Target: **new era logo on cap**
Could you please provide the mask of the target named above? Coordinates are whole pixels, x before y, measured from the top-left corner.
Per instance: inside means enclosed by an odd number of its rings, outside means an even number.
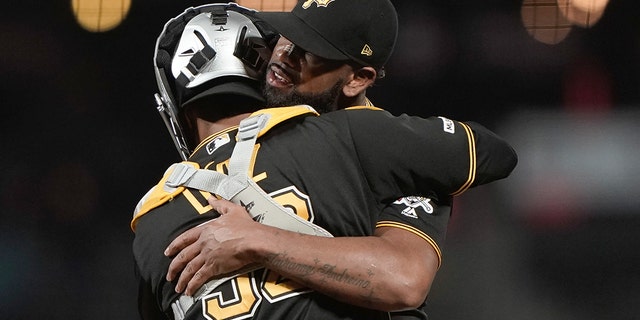
[[[373,55],[373,51],[370,47],[369,45],[365,44],[361,52],[361,54],[367,56],[371,56]]]
[[[302,4],[302,8],[306,10],[306,9],[310,8],[313,3],[315,3],[317,8],[324,7],[328,7],[329,4],[335,0],[307,0]],[[360,53],[362,55],[369,57],[373,55],[373,51],[369,45],[365,44]]]

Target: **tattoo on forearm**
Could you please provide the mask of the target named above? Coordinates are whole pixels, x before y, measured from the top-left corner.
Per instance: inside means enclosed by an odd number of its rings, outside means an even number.
[[[368,280],[356,277],[348,273],[348,268],[341,271],[337,271],[335,265],[326,264],[317,270],[319,273],[323,274],[325,279],[347,284],[354,286],[360,287],[364,289],[368,288],[370,285],[370,281]]]
[[[337,282],[366,289],[370,289],[371,283],[368,279],[348,273],[348,269],[340,270],[336,265],[330,264],[322,264],[317,258],[314,265],[310,265],[297,262],[285,252],[286,253],[274,254],[270,255],[267,259],[267,263],[274,267],[305,279],[317,274],[321,277],[320,282],[328,282],[330,281]],[[369,269],[368,268],[366,276],[370,278],[374,276],[373,270]]]
[[[271,255],[267,258],[267,262],[274,267],[293,273],[305,278],[311,275],[315,272],[315,266],[311,266],[295,262],[293,259],[289,258],[287,254],[283,253],[284,254],[275,254]]]

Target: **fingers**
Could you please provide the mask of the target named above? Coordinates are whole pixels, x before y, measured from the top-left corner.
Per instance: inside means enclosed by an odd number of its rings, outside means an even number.
[[[175,255],[182,250],[196,241],[200,236],[202,228],[197,227],[186,231],[179,236],[171,242],[164,252],[165,256],[171,257]]]
[[[175,256],[171,261],[166,277],[168,281],[173,281],[191,261],[196,257],[197,257],[200,251],[200,247],[197,242],[206,229],[202,226],[199,226],[186,231],[171,242],[164,252],[165,256],[170,257]]]
[[[208,266],[204,263],[197,272],[188,280],[186,276],[183,282],[182,276],[178,285],[182,286],[186,282],[185,294],[189,296],[193,296],[197,290],[201,287],[210,279],[214,276],[212,270],[213,270],[212,266]]]
[[[241,213],[246,214],[250,214],[249,213],[246,207],[232,202],[224,199],[218,199],[214,197],[209,197],[208,201],[212,208],[221,215],[231,214],[231,213],[235,214],[239,214]]]
[[[167,273],[167,281],[177,280],[175,291],[179,293],[183,292],[191,297],[201,286],[224,270],[233,270],[236,266],[229,266],[229,262],[225,260],[221,264],[220,255],[225,256],[224,250],[217,251],[220,247],[220,240],[215,235],[219,233],[223,239],[230,234],[229,228],[239,225],[233,214],[221,219],[214,219],[187,231],[182,234],[169,244],[164,253],[170,257],[175,256],[170,263]],[[226,200],[219,200],[211,196],[208,201],[213,208],[222,215],[233,212],[245,212],[244,217],[248,217],[244,208]]]
[[[212,196],[208,198],[208,201],[214,210],[221,214],[225,214],[229,212],[230,208],[234,205],[233,203],[227,200],[221,199],[216,199],[218,198]]]
[[[196,289],[206,282],[209,277],[208,272],[206,268],[204,268],[204,260],[198,256],[187,263],[179,278],[175,288],[175,291],[179,293],[185,291],[184,293],[190,296],[194,295]],[[196,286],[192,282],[200,284]]]
[[[196,253],[198,254],[185,264],[185,261],[176,261],[182,258],[182,253],[177,256],[171,264],[176,264],[176,266],[185,265],[184,268],[176,267],[182,270],[175,288],[176,292],[180,293],[184,291],[185,295],[193,296],[197,290],[216,274],[214,266],[214,259],[207,259],[207,256],[212,256],[208,249],[207,251],[206,246]],[[188,248],[184,250],[189,250],[192,248]]]
[[[188,272],[194,273],[198,268],[195,267],[198,262],[197,260],[194,262],[200,251],[196,245],[192,245],[184,248],[173,258],[169,266],[167,273],[166,279],[169,281],[173,281],[176,277],[176,276],[182,272],[184,274]],[[189,271],[194,269],[194,271]]]

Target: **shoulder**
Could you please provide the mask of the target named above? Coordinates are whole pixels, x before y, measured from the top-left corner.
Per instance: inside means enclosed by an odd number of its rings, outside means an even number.
[[[394,116],[386,110],[374,107],[366,106],[357,106],[344,109],[338,110],[323,114],[318,118],[334,121],[344,121],[349,122],[350,125],[354,125],[367,127],[394,118]]]
[[[347,109],[331,112],[325,115],[328,117],[344,118],[349,124],[352,130],[361,130],[366,132],[370,135],[383,134],[391,132],[405,132],[406,134],[427,133],[450,132],[460,126],[459,121],[453,121],[443,117],[432,116],[428,117],[422,117],[409,115],[404,113],[397,115],[393,114],[387,110],[374,107],[352,107]],[[322,114],[321,118],[326,116]]]

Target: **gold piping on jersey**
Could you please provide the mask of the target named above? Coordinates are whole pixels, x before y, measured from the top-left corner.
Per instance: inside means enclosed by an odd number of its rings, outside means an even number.
[[[262,114],[269,114],[270,118],[264,128],[258,133],[258,137],[262,136],[265,133],[276,125],[292,118],[302,115],[313,115],[317,116],[320,114],[311,107],[307,105],[296,105],[298,106],[281,107],[262,109],[255,112],[250,115],[251,116]],[[192,154],[194,154],[201,148],[219,135],[230,132],[237,129],[240,125],[236,125],[215,133],[202,140],[194,150]]]
[[[358,110],[362,109],[379,110],[377,111],[383,110],[383,109],[376,107],[373,104],[369,99],[365,97],[365,105],[361,106],[353,106],[345,108],[345,110]]]
[[[319,113],[311,107],[307,105],[299,105],[295,106],[287,107],[282,107],[263,109],[257,111],[251,114],[251,116],[254,116],[262,114],[266,114],[271,115],[263,129],[258,133],[257,137],[259,137],[278,124],[298,116],[305,115],[310,115],[319,116]]]
[[[370,107],[374,107],[373,103],[366,97],[365,98],[365,105]]]
[[[468,140],[469,154],[469,174],[466,182],[456,191],[450,194],[454,196],[462,193],[468,189],[473,183],[475,181],[477,165],[476,152],[475,140],[473,132],[469,126],[461,122],[458,122],[464,129],[467,135]]]
[[[364,110],[362,109],[378,111],[382,111],[385,110],[374,106],[353,106],[351,107],[345,108],[345,110]]]
[[[163,177],[158,184],[151,189],[140,201],[137,207],[131,222],[131,229],[135,232],[135,226],[138,219],[146,213],[172,199],[176,196],[184,191],[186,187],[180,187],[170,190],[165,190],[164,185],[173,170],[167,169]],[[259,132],[258,137],[259,137],[278,124],[298,116],[305,115],[312,115],[316,116],[320,115],[311,107],[306,105],[300,105],[296,106],[262,109],[253,113],[252,115],[269,114],[270,118],[264,128]],[[220,131],[204,139],[196,148],[193,153],[195,153],[203,146],[207,144],[213,139],[220,135],[237,129],[239,126],[234,126]],[[198,163],[186,161],[182,163],[190,163],[197,169],[201,168]],[[254,148],[254,158],[257,153],[259,143]],[[261,178],[265,177],[262,175],[257,175]]]
[[[422,231],[412,226],[398,222],[394,221],[379,221],[376,226],[376,228],[385,227],[389,227],[402,229],[410,232],[418,236],[428,242],[434,249],[437,255],[438,259],[438,269],[440,268],[442,261],[442,254],[441,250],[435,240],[428,235]]]

